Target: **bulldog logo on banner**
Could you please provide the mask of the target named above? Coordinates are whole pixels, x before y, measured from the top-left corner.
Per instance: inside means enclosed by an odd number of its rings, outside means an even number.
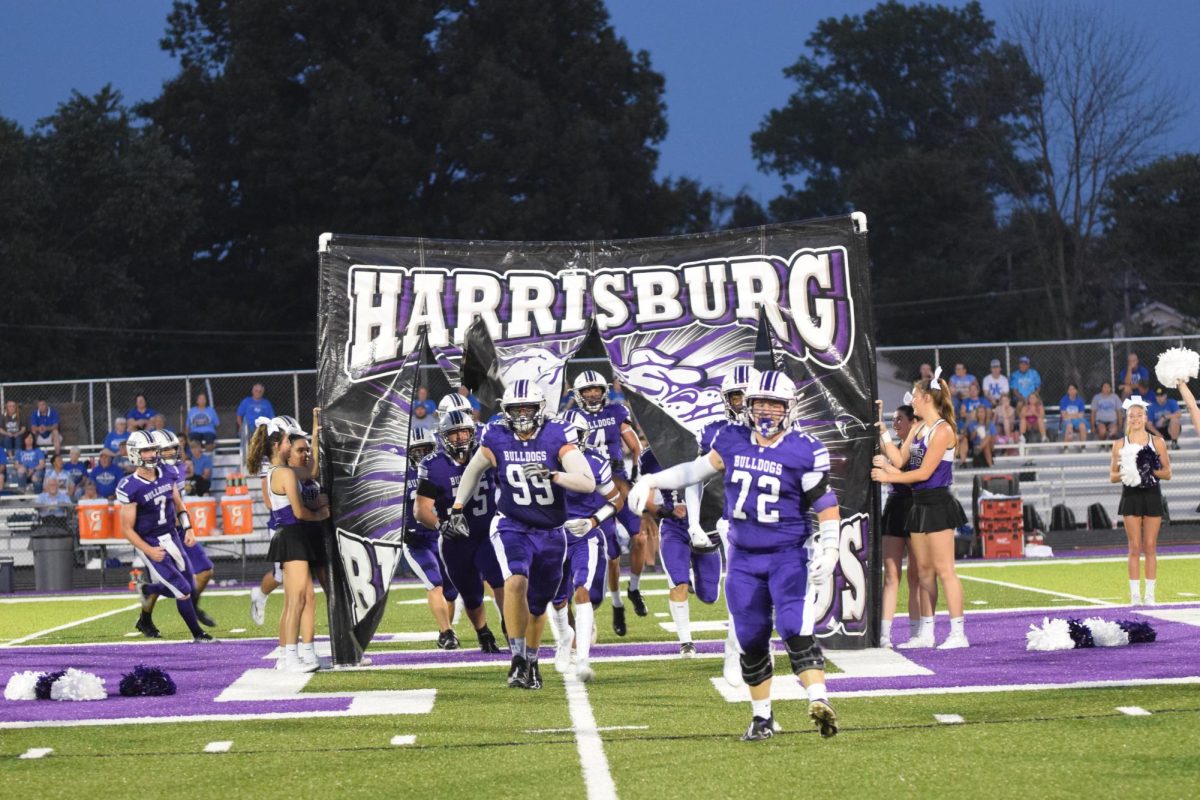
[[[505,382],[520,378],[536,381],[546,394],[548,409],[557,409],[571,360],[593,327],[659,460],[666,466],[695,457],[694,434],[723,413],[718,385],[738,364],[754,364],[761,326],[770,345],[770,363],[788,373],[801,389],[797,425],[821,439],[833,456],[832,483],[843,509],[843,553],[836,591],[822,600],[822,631],[836,647],[865,647],[876,629],[878,536],[873,535],[877,500],[869,482],[875,374],[864,218],[853,216],[706,234],[641,240],[548,243],[466,242],[328,235],[322,237],[318,392],[326,418],[322,451],[328,459],[334,528],[329,540],[332,572],[331,629],[337,663],[357,662],[374,632],[386,600],[388,580],[399,558],[398,532],[411,522],[404,477],[413,399],[421,370],[435,370],[445,386],[488,370]],[[490,364],[464,363],[464,344],[483,336]]]

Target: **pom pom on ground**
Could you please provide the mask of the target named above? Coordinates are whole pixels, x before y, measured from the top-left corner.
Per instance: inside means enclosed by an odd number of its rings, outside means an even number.
[[[1126,620],[1116,622],[1128,635],[1131,644],[1136,643],[1148,643],[1156,641],[1156,632],[1149,623]]]
[[[4,696],[6,700],[37,700],[36,687],[39,679],[43,673],[29,671],[13,673],[5,687]]]
[[[1046,651],[1069,650],[1076,646],[1070,634],[1070,627],[1067,620],[1044,618],[1042,627],[1031,624],[1030,629],[1026,634],[1027,640],[1027,650]]]
[[[58,701],[88,701],[103,700],[107,698],[107,692],[104,687],[104,680],[92,673],[70,668],[52,684],[50,691],[50,699]]]
[[[1140,487],[1142,479],[1138,469],[1138,453],[1143,447],[1130,443],[1122,447],[1119,454],[1119,470],[1123,484],[1132,487]]]
[[[1186,348],[1171,348],[1160,354],[1155,370],[1158,381],[1168,388],[1173,388],[1181,381],[1186,381],[1200,377],[1200,353]]]
[[[1091,631],[1095,646],[1101,647],[1127,646],[1130,642],[1129,635],[1117,623],[1100,618],[1088,618],[1083,622]]]
[[[1069,634],[1075,648],[1090,648],[1095,646],[1092,632],[1084,623],[1077,619],[1067,619]]]
[[[119,689],[121,696],[159,696],[172,695],[176,693],[176,686],[169,674],[160,668],[138,664],[133,671],[124,675],[121,680]]]
[[[61,677],[66,674],[65,670],[53,671],[55,672],[42,673],[39,677],[35,687],[35,691],[37,699],[42,700],[50,699],[52,685]]]

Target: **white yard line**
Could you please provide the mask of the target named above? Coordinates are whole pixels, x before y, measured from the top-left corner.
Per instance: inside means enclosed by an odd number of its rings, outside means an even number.
[[[213,741],[208,743],[204,748],[204,753],[225,753],[229,751],[233,743],[233,741],[225,740],[223,741]]]
[[[414,735],[395,735],[390,739],[390,744],[394,746],[406,746],[415,744],[416,736]]]
[[[617,794],[604,750],[602,741],[588,697],[585,685],[568,672],[564,676],[569,711],[579,753],[588,800],[616,800]]]
[[[31,748],[18,757],[21,759],[39,759],[53,752],[53,748]]]
[[[1099,599],[1032,587],[1014,583],[982,578],[975,576],[963,574],[959,571],[958,577],[962,580],[978,582],[1047,595],[1055,597],[1090,603],[1100,606],[1113,606],[1117,604]]]
[[[17,638],[1,645],[0,647],[12,647],[45,635],[95,621],[100,619],[140,608],[140,602],[131,605],[125,606],[82,619],[47,629],[22,637]]]
[[[1152,713],[1139,706],[1122,706],[1115,709],[1125,715],[1134,716],[1150,716]]]
[[[934,717],[937,722],[944,724],[961,724],[964,722],[964,718],[960,715],[956,714],[935,714]]]

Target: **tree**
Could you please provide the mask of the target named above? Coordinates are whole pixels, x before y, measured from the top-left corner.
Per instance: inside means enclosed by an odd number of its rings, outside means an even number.
[[[993,25],[974,1],[957,10],[935,5],[884,2],[861,16],[824,19],[805,43],[812,50],[784,71],[798,86],[783,108],[772,110],[751,140],[760,167],[788,178],[803,177],[803,186],[785,184],[786,193],[769,204],[776,219],[865,211],[869,217],[874,298],[881,312],[881,335],[888,341],[943,341],[952,336],[992,338],[1017,294],[987,295],[1003,287],[1004,254],[1011,248],[1005,230],[997,225],[997,201],[1004,177],[1012,168],[1021,117],[1035,84],[1016,46],[996,40]],[[953,319],[955,331],[949,333],[946,319]]]

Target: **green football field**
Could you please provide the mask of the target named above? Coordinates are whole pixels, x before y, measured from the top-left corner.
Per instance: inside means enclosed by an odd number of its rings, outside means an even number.
[[[785,731],[768,742],[742,743],[750,709],[722,681],[719,651],[688,660],[675,656],[662,576],[642,579],[650,615],[641,619],[628,610],[629,635],[620,641],[613,635],[608,604],[596,612],[600,628],[593,683],[562,679],[544,656],[541,692],[506,689],[503,664],[471,661],[428,666],[406,661],[434,648],[434,629],[419,587],[395,585],[369,667],[317,673],[295,697],[358,697],[369,713],[226,720],[95,724],[85,707],[68,726],[31,722],[28,715],[53,701],[5,701],[0,716],[0,787],[12,798],[101,796],[294,797],[335,790],[363,797],[426,796],[693,798],[796,794],[920,797],[1200,797],[1200,663],[1183,663],[1200,653],[1200,554],[1162,557],[1157,608],[1128,609],[1124,559],[1061,559],[1051,562],[969,562],[961,565],[972,648],[964,651],[869,651],[866,665],[851,653],[830,652],[830,693],[841,720],[840,735],[823,741],[805,718],[805,703],[782,691],[795,686],[777,643],[775,716]],[[204,661],[235,645],[257,662],[270,653],[281,597],[271,597],[266,627],[250,622],[245,590],[213,590],[202,604],[217,621],[221,645],[150,644],[130,634],[137,613],[130,594],[0,600],[0,682],[29,661],[31,652],[66,665],[73,653],[128,653],[131,665],[142,653],[172,648],[204,671]],[[1151,621],[1160,641],[1123,648],[1027,654],[1022,633],[1032,618],[1096,615]],[[723,597],[713,608],[691,602],[695,640],[722,639]],[[375,696],[434,696],[428,709],[369,714]],[[184,630],[170,602],[163,602],[154,617],[167,639],[182,639]],[[474,637],[464,616],[456,627],[465,651],[474,651]],[[233,674],[263,673],[268,662],[233,665]],[[179,708],[189,700],[188,672],[179,672]],[[658,655],[603,655],[618,640],[625,651]]]

